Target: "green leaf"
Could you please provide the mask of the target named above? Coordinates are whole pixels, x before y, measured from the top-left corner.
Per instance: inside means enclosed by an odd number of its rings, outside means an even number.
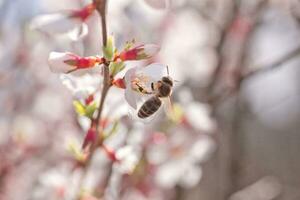
[[[91,104],[86,106],[84,105],[79,101],[75,100],[74,102],[73,100],[73,105],[77,114],[81,116],[85,116],[91,119],[92,118],[94,113],[97,108],[97,106],[96,102],[95,102]]]
[[[73,157],[74,158],[78,161],[83,161],[85,160],[85,156],[83,152],[82,153],[81,148],[77,141],[73,140],[69,140],[67,145],[67,149],[69,152]]]
[[[114,44],[114,40],[112,36],[109,36],[107,42],[107,44],[104,48],[103,46],[103,50],[104,58],[109,61],[113,61],[112,60],[114,56],[115,49]]]
[[[80,102],[76,100],[74,102],[73,100],[73,105],[75,109],[75,110],[77,113],[77,114],[82,116],[85,115],[86,111],[85,110],[85,106]]]
[[[85,107],[85,116],[90,117],[88,118],[92,118],[94,113],[97,108],[97,104],[95,102]]]
[[[111,63],[109,69],[110,67],[110,76],[111,74],[114,78],[114,76],[125,68],[125,66],[124,62],[113,62]]]

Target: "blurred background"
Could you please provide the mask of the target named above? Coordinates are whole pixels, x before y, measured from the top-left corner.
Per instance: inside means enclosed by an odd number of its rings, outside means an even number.
[[[169,65],[171,76],[178,81],[174,89],[172,101],[180,111],[180,122],[172,123],[162,118],[145,125],[132,122],[122,118],[124,124],[127,135],[121,137],[129,143],[137,140],[142,153],[135,171],[130,175],[111,176],[104,197],[100,196],[101,181],[105,176],[107,168],[107,161],[103,161],[101,152],[85,178],[85,191],[92,195],[81,199],[117,199],[144,200],[148,199],[205,200],[300,200],[300,78],[300,0],[174,0],[169,1],[141,0],[125,0],[117,1],[109,0],[107,14],[109,34],[114,34],[117,48],[133,38],[139,43],[153,43],[161,45],[161,52],[152,60]],[[82,169],[78,166],[69,150],[70,142],[74,140],[81,144],[85,134],[83,122],[77,117],[72,104],[72,93],[61,83],[59,75],[50,71],[47,62],[49,51],[70,51],[82,56],[98,55],[101,51],[101,34],[99,17],[95,12],[86,22],[90,30],[87,36],[77,41],[72,41],[64,35],[49,35],[30,29],[30,22],[37,15],[69,9],[78,9],[91,2],[82,0],[0,0],[0,199],[10,200],[75,199],[82,174]],[[123,91],[121,95],[113,97],[122,98]]]

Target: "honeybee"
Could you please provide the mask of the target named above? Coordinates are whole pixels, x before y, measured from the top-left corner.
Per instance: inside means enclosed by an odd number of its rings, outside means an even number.
[[[153,115],[161,106],[163,102],[162,99],[167,99],[168,101],[169,107],[170,105],[170,97],[172,92],[173,84],[173,80],[169,75],[169,71],[167,66],[168,76],[161,77],[161,80],[154,82],[151,83],[151,91],[150,91],[143,87],[137,84],[138,90],[142,93],[146,94],[150,94],[154,95],[147,100],[146,100],[139,109],[137,114],[139,118],[144,119],[149,117]]]

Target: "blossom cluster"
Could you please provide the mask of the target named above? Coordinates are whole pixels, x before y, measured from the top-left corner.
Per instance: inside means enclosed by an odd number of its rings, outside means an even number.
[[[73,98],[73,107],[75,111],[77,121],[84,135],[81,139],[66,137],[66,144],[72,164],[68,170],[48,171],[41,178],[41,185],[54,188],[58,196],[67,199],[96,199],[102,195],[110,199],[123,198],[140,192],[142,196],[148,196],[162,188],[161,192],[165,189],[173,189],[177,186],[189,188],[197,186],[202,176],[202,165],[214,151],[216,146],[212,136],[216,127],[214,122],[210,117],[210,111],[208,105],[195,102],[190,90],[178,89],[178,95],[190,97],[189,106],[184,106],[186,97],[180,98],[178,103],[170,103],[171,90],[167,98],[161,98],[157,90],[161,87],[163,78],[169,77],[171,81],[172,67],[155,61],[161,48],[155,44],[146,44],[129,41],[122,45],[116,45],[115,40],[119,39],[111,35],[99,54],[86,56],[67,51],[54,51],[49,53],[48,64],[51,72],[58,73],[62,84],[71,91]],[[81,40],[89,34],[87,20],[93,17],[96,10],[96,3],[91,3],[77,10],[71,10],[35,17],[30,24],[31,28],[49,36],[56,35],[67,35],[73,41]],[[68,185],[70,176],[79,182],[77,172],[82,172],[85,179],[83,171],[88,170],[91,157],[103,165],[110,163],[109,181],[100,191],[96,191],[97,180],[93,180],[90,185]],[[161,108],[146,119],[138,118],[138,112],[144,103],[152,97],[156,97],[161,100],[166,112],[166,116],[159,115]],[[161,9],[169,6],[169,1],[146,1],[152,8]],[[108,85],[105,85],[105,68],[108,69]],[[100,107],[103,95],[107,95],[103,108]],[[173,90],[177,87],[175,82],[168,86]],[[102,94],[105,87],[109,88],[108,94]],[[96,172],[91,170],[96,176],[101,174],[97,168]],[[97,150],[93,149],[96,143]],[[97,117],[102,112],[101,118]]]

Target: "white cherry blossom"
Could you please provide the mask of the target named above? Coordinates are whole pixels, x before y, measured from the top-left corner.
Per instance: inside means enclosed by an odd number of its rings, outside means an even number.
[[[60,75],[60,78],[63,84],[64,85],[70,90],[75,98],[79,100],[81,99],[83,100],[87,98],[90,95],[94,93],[95,93],[101,82],[102,77],[98,74],[88,74],[88,73],[81,76],[74,76],[70,74],[64,74]]]
[[[51,71],[55,73],[69,73],[74,71],[78,69],[84,69],[91,68],[103,62],[103,59],[99,57],[95,56],[87,57],[82,57],[70,52],[51,52],[49,55],[48,62]]]
[[[151,7],[155,9],[165,9],[170,7],[171,1],[172,0],[144,0],[145,3]]]
[[[56,52],[51,52],[49,56],[48,63],[50,67],[50,70],[55,73],[66,73],[70,71],[74,70],[78,67],[65,63],[66,60],[70,60],[74,59],[74,58],[73,54],[68,52],[64,53]]]
[[[199,182],[201,180],[202,174],[201,164],[207,160],[216,149],[216,144],[210,137],[206,136],[202,136],[195,139],[187,130],[181,127],[182,128],[178,127],[172,131],[172,135],[170,135],[161,142],[156,144],[152,144],[148,149],[146,156],[151,163],[157,165],[158,167],[155,175],[155,179],[158,185],[165,188],[173,188],[177,185],[187,188],[195,187]]]
[[[151,91],[151,84],[152,82],[160,80],[162,77],[167,75],[167,66],[159,63],[154,63],[144,67],[138,67],[132,68],[127,71],[125,75],[125,82],[126,86],[125,93],[125,98],[128,103],[132,108],[137,109],[137,105],[139,98],[143,96],[148,96],[138,91],[138,85],[146,88]]]
[[[92,14],[95,8],[93,4],[89,4],[81,9],[72,11],[66,11],[55,13],[40,15],[37,16],[31,21],[30,26],[31,29],[40,31],[41,32],[52,35],[59,34],[68,34],[71,40],[77,40],[87,35],[88,33],[88,28],[85,22],[88,17]]]
[[[139,161],[140,157],[140,153],[138,148],[134,148],[133,146],[128,146],[130,145],[122,147],[116,151],[116,158],[118,161],[119,162],[115,162],[115,165],[118,170],[123,173],[129,174],[133,172],[135,168]]]

